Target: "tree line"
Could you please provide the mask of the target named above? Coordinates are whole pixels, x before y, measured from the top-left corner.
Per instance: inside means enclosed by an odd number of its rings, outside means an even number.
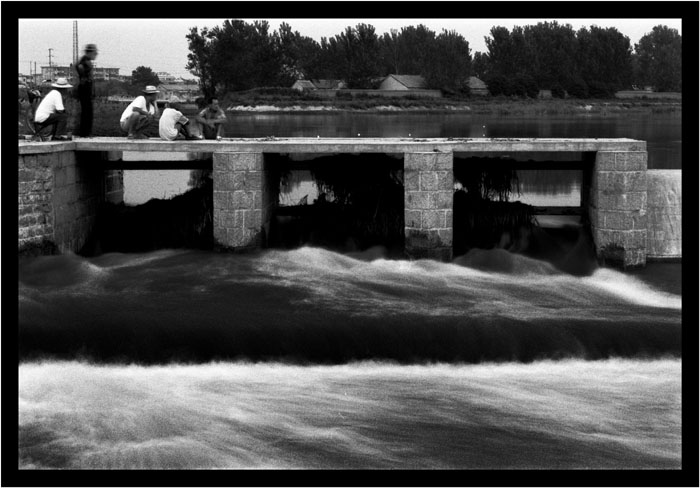
[[[428,88],[441,90],[449,94],[468,94],[468,77],[474,75],[485,81],[493,95],[511,95],[535,97],[540,89],[551,89],[554,96],[562,96],[565,92],[574,97],[609,96],[618,90],[630,88],[634,85],[652,85],[657,91],[681,91],[681,37],[677,30],[661,25],[655,27],[635,45],[615,28],[585,27],[575,32],[571,25],[547,22],[512,28],[494,26],[486,38],[487,51],[472,54],[467,40],[459,32],[446,30],[437,33],[422,25],[394,29],[380,36],[371,25],[362,23],[318,42],[293,30],[289,24],[283,22],[277,30],[271,31],[268,21],[227,20],[220,26],[199,29],[193,26],[187,36],[189,51],[187,69],[200,80],[200,87],[206,96],[261,87],[289,87],[298,79],[343,79],[349,88],[375,88],[380,80],[389,74],[423,75]]]

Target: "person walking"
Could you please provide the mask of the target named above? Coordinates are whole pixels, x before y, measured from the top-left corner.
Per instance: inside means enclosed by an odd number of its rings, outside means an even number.
[[[66,78],[59,78],[50,86],[53,88],[42,100],[36,110],[34,121],[38,136],[43,140],[46,138],[52,140],[70,140],[71,138],[65,134],[68,118],[68,116],[65,111],[64,99],[67,94],[67,90],[73,86],[68,83]],[[44,136],[50,126],[50,136]]]
[[[78,88],[78,96],[81,108],[79,131],[80,137],[90,137],[92,132],[94,87],[93,78],[93,62],[98,53],[97,48],[95,44],[87,44],[85,48],[85,53],[80,59],[76,67],[79,81]]]
[[[120,126],[123,131],[127,133],[127,139],[144,139],[149,137],[144,132],[149,125],[156,117],[159,114],[156,102],[156,97],[159,92],[154,85],[148,85],[142,91],[143,95],[137,97],[131,103],[123,112],[120,119]]]

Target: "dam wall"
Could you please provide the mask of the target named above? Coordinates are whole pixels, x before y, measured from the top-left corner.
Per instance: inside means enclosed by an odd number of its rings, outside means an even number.
[[[104,170],[93,161],[101,155],[92,153],[81,153],[71,150],[61,150],[60,145],[56,150],[18,155],[18,249],[20,253],[40,249],[54,248],[60,252],[78,252],[86,242],[94,227],[99,207],[102,202],[118,203],[123,201],[123,170]]]
[[[288,155],[299,154],[315,157],[343,154],[382,153],[403,157],[405,254],[412,258],[451,259],[453,246],[454,159],[499,154],[509,158],[521,159],[529,154],[580,155],[576,162],[552,160],[551,169],[580,168],[584,173],[581,210],[590,227],[599,259],[626,267],[643,266],[647,259],[681,258],[681,171],[647,171],[646,142],[627,139],[439,139],[387,138],[339,139],[297,138],[229,139],[221,141],[164,141],[156,139],[91,138],[59,143],[19,142],[19,248],[45,241],[53,242],[60,251],[77,252],[85,242],[94,224],[99,205],[102,201],[119,202],[123,199],[123,169],[212,169],[214,241],[218,248],[237,250],[266,246],[270,222],[278,197],[279,171],[266,161],[266,154]]]
[[[659,260],[680,259],[682,255],[682,178],[680,170],[648,170],[646,175],[647,185],[647,200],[646,204],[647,230],[646,252],[648,260]]]

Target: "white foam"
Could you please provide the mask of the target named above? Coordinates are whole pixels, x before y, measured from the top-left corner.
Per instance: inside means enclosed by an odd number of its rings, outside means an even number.
[[[32,450],[21,453],[21,468],[43,467],[55,459],[64,459],[68,467],[81,468],[319,468],[342,468],[353,459],[358,467],[390,468],[469,467],[470,462],[499,463],[506,443],[519,452],[525,463],[537,468],[542,459],[557,466],[556,458],[526,453],[529,439],[541,438],[540,448],[576,467],[596,467],[601,458],[575,449],[583,441],[595,451],[606,450],[624,466],[642,455],[658,463],[680,464],[681,444],[681,359],[660,360],[544,361],[530,364],[430,365],[401,366],[388,363],[367,362],[334,366],[292,366],[276,363],[215,363],[199,365],[139,366],[98,366],[75,362],[22,363],[19,367],[20,430],[32,441]]]
[[[592,287],[603,290],[613,295],[621,298],[627,301],[638,305],[682,310],[682,299],[680,296],[657,290],[636,278],[611,269],[602,268],[595,271],[593,275],[589,277],[582,278],[582,281]]]

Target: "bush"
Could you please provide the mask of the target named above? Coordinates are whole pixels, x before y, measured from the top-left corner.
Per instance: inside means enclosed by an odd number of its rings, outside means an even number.
[[[600,82],[596,81],[592,81],[588,83],[588,92],[589,96],[593,98],[610,98],[614,97],[615,90],[615,86],[611,83]]]
[[[559,84],[554,84],[551,88],[551,92],[553,97],[556,98],[565,98],[566,94],[566,93],[563,87]]]
[[[494,96],[503,95],[510,96],[515,94],[516,90],[513,83],[510,78],[500,75],[495,75],[488,79],[486,82],[490,92]]]
[[[512,94],[521,97],[537,98],[539,91],[537,84],[533,78],[527,75],[524,75],[513,78],[512,85]]]
[[[589,95],[588,90],[588,85],[582,79],[578,79],[571,82],[566,88],[569,95],[576,98],[588,98]]]

